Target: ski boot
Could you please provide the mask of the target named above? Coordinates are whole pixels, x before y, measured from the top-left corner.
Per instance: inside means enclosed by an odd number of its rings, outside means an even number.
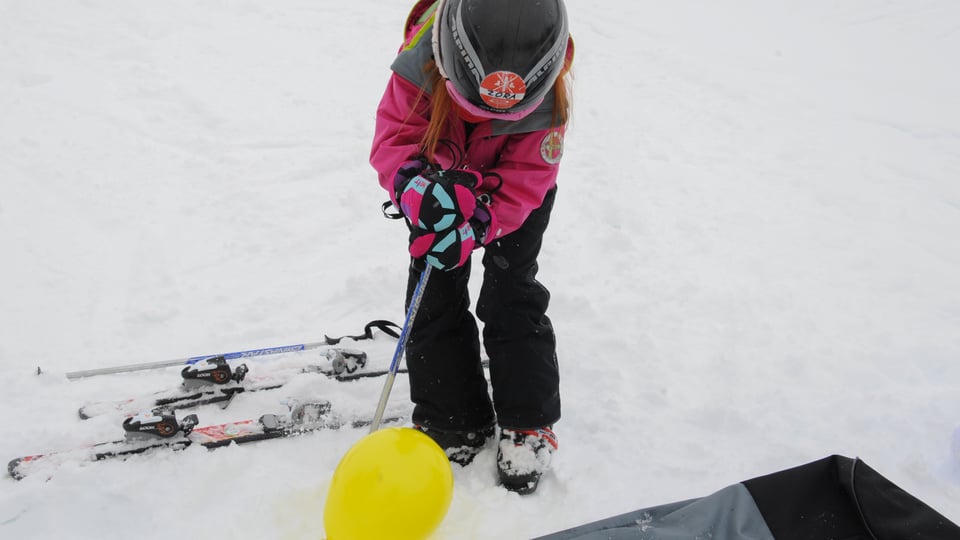
[[[492,426],[478,431],[442,431],[417,424],[413,428],[429,436],[443,449],[449,460],[462,466],[468,466],[485,445],[488,438],[492,436],[494,431]]]
[[[542,474],[549,468],[553,454],[558,448],[557,436],[548,425],[544,428],[529,430],[517,430],[502,428],[498,448],[497,462],[500,482],[508,490],[523,495],[533,493],[537,488]]]

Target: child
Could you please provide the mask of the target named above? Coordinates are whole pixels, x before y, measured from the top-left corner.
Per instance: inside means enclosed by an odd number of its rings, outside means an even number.
[[[554,330],[546,312],[550,293],[536,279],[537,259],[554,201],[569,105],[566,76],[574,54],[563,0],[420,0],[407,19],[405,42],[391,67],[393,72],[377,112],[377,123],[370,160],[392,201],[409,221],[411,264],[407,294],[408,305],[424,264],[435,266],[425,287],[419,311],[410,330],[406,356],[416,427],[431,436],[457,464],[467,465],[500,425],[497,466],[502,486],[519,493],[533,493],[558,444],[551,426],[560,419],[559,378]],[[491,401],[481,364],[479,334],[468,296],[471,251],[483,246],[483,280],[475,312],[483,323],[483,343],[490,360]]]

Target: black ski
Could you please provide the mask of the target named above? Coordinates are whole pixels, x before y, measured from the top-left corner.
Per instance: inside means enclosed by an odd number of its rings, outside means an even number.
[[[213,449],[232,444],[244,444],[252,442],[297,436],[319,430],[339,429],[348,426],[357,428],[370,425],[370,420],[359,420],[347,421],[332,414],[329,401],[294,405],[288,414],[265,414],[256,420],[252,419],[209,426],[197,427],[198,420],[196,415],[189,415],[178,421],[172,413],[160,411],[150,411],[125,419],[122,424],[127,436],[123,439],[100,443],[76,449],[38,454],[16,458],[8,462],[8,474],[18,480],[35,473],[50,473],[62,463],[87,461],[94,462],[110,459],[124,459],[130,456],[158,449],[180,450],[193,445],[198,445]],[[391,417],[384,422],[400,422],[400,417]]]

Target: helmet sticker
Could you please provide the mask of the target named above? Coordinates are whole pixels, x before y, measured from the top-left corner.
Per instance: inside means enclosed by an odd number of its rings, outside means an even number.
[[[553,165],[558,164],[561,160],[563,152],[563,134],[558,130],[551,130],[543,139],[540,146],[540,151],[542,159],[547,163]]]
[[[526,86],[522,78],[515,73],[508,71],[496,71],[484,78],[480,85],[480,96],[488,106],[498,109],[509,109],[522,101],[526,92]]]

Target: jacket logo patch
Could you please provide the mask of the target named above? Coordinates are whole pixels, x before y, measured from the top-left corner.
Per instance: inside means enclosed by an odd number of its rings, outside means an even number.
[[[480,96],[488,106],[498,109],[508,109],[519,103],[525,97],[526,86],[522,78],[513,72],[505,71],[497,71],[484,78],[480,85]]]
[[[540,146],[540,151],[542,159],[547,163],[553,165],[558,164],[561,160],[563,152],[563,135],[560,131],[552,130],[544,138]]]

